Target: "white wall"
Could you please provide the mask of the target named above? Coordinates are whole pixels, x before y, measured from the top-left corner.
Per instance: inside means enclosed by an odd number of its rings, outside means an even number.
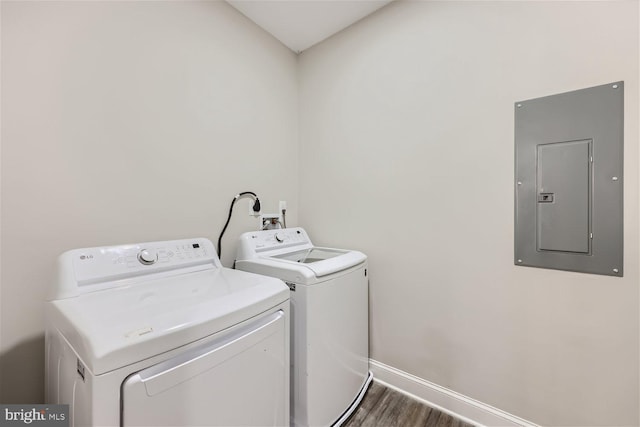
[[[224,223],[232,197],[240,191],[254,190],[261,198],[265,212],[277,211],[278,200],[288,200],[291,224],[296,224],[297,200],[297,92],[295,55],[224,2],[2,2],[2,176],[1,389],[0,402],[39,402],[43,397],[43,301],[57,255],[70,248],[200,236],[216,239]],[[257,225],[248,215],[250,201],[239,201],[223,247],[223,264],[231,264],[238,234]]]
[[[634,1],[606,2],[418,2],[398,1],[300,55],[300,221],[319,244],[358,248],[370,256],[371,357],[377,360],[539,424],[562,426],[638,426],[639,269],[638,234],[639,153],[638,148],[638,3]],[[616,81],[625,80],[625,278],[616,278],[513,266],[514,102]]]

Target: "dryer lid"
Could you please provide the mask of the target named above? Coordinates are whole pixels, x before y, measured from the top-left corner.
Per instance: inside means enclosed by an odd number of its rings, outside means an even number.
[[[46,316],[49,326],[58,329],[94,375],[102,374],[174,349],[225,329],[266,311],[289,299],[289,290],[281,280],[225,268],[198,272],[176,277],[153,280],[130,287],[114,289],[51,302],[47,304]]]
[[[281,280],[221,267],[212,244],[206,239],[184,241],[159,242],[131,245],[73,250],[60,256],[57,278],[45,312],[48,330],[58,329],[94,375],[98,375],[171,350],[220,331],[261,313],[289,299],[289,290]],[[145,265],[135,257],[143,250],[155,254],[156,262]]]

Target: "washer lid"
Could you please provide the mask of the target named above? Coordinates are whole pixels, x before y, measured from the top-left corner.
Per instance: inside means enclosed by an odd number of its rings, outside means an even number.
[[[362,263],[366,260],[366,256],[360,252],[330,248],[316,247],[312,248],[273,256],[269,258],[278,261],[283,260],[294,264],[299,264],[311,270],[316,277],[321,277],[347,269]]]
[[[236,267],[240,269],[266,275],[278,277],[284,280],[305,284],[311,284],[326,276],[343,271],[365,262],[367,259],[366,255],[358,251],[319,247],[314,246],[303,228],[294,228],[258,231],[243,233],[240,237],[240,242],[237,253]]]
[[[192,342],[227,328],[263,312],[289,299],[289,289],[281,280],[225,268],[210,268],[204,270],[160,278],[142,278],[127,285],[81,295],[77,297],[48,302],[46,316],[50,326],[59,329],[92,373],[98,375],[154,356]]]

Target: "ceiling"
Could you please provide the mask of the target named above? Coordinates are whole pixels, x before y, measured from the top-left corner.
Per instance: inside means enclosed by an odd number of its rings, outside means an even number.
[[[227,0],[227,2],[280,41],[296,53],[301,52],[340,31],[392,1],[393,0]]]

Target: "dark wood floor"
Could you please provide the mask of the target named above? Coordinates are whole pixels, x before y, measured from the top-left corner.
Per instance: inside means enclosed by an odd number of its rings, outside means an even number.
[[[360,405],[352,415],[342,426],[347,427],[465,427],[473,427],[472,425],[462,421],[398,392],[377,383],[373,382],[366,393]]]

